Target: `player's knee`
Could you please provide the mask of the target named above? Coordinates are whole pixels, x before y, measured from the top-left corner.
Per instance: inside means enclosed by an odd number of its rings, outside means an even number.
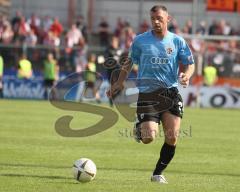
[[[177,138],[178,137],[175,136],[171,137],[165,138],[165,142],[170,145],[176,145],[177,143]]]
[[[154,139],[155,138],[142,138],[142,142],[145,144],[147,144],[151,143]]]
[[[155,130],[152,130],[148,131],[144,133],[142,133],[142,142],[145,144],[149,144],[150,143],[155,139],[156,135],[156,131]]]

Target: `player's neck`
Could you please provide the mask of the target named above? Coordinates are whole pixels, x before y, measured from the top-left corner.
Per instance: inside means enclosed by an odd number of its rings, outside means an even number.
[[[157,32],[153,30],[152,33],[153,31],[154,36],[155,36],[160,39],[162,39],[167,36],[168,31],[167,30],[161,33],[157,33]]]

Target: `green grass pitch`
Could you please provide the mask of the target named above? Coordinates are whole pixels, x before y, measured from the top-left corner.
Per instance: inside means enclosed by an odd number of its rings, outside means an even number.
[[[152,144],[146,145],[135,143],[130,134],[132,124],[120,116],[118,122],[114,127],[94,136],[83,138],[68,138],[58,135],[53,127],[57,118],[67,114],[73,115],[74,119],[71,125],[74,129],[91,125],[101,119],[97,116],[89,114],[63,111],[52,106],[49,102],[39,101],[0,100],[0,192],[7,192],[56,192],[88,192],[95,191],[124,192],[184,191],[204,192],[209,191],[225,192],[240,191],[240,146],[239,142],[240,130],[240,110],[208,109],[194,109],[186,108],[181,127],[183,131],[178,143],[175,157],[165,172],[165,176],[168,180],[168,186],[150,182],[150,176],[157,160],[163,139],[160,135]],[[86,157],[91,159],[96,163],[98,171],[95,180],[89,183],[82,184],[74,180],[72,176],[72,163],[81,157]]]

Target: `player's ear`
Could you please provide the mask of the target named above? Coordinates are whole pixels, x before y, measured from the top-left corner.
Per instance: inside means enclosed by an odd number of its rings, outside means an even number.
[[[168,22],[171,22],[172,20],[172,16],[170,15],[169,14],[167,20],[168,18]]]

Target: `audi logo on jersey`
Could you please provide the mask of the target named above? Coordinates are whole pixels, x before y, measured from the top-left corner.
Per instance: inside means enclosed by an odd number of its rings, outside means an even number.
[[[150,59],[151,64],[168,64],[169,62],[169,58],[155,57],[151,57],[151,61]]]

